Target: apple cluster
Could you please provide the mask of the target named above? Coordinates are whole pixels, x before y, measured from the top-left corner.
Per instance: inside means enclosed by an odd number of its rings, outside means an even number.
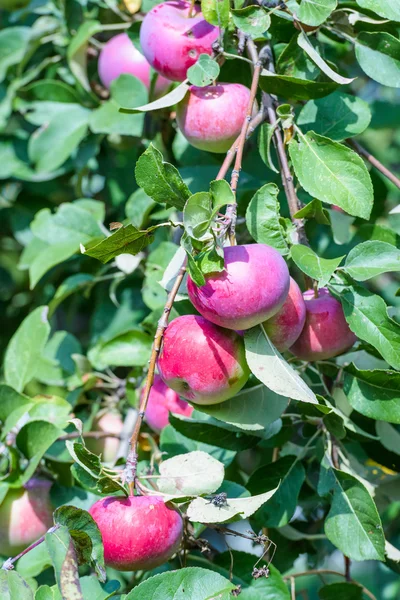
[[[200,6],[182,0],[165,2],[157,5],[147,13],[142,23],[140,31],[140,43],[143,55],[134,45],[126,32],[116,35],[106,43],[100,54],[98,65],[99,77],[105,87],[109,88],[111,82],[122,74],[130,74],[136,76],[150,90],[151,69],[158,74],[155,86],[155,96],[161,96],[173,82],[183,82],[187,77],[187,70],[196,63],[201,54],[211,55],[214,42],[218,39],[220,32],[219,28],[208,23],[202,15]],[[250,91],[246,86],[235,83],[218,83],[202,87],[190,86],[185,98],[178,104],[176,115],[178,127],[190,144],[199,149],[217,153],[226,153],[240,133],[250,97]]]

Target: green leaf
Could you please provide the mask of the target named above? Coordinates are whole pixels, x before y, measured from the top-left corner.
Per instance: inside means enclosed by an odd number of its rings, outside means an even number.
[[[400,271],[400,250],[388,243],[377,241],[367,241],[356,246],[352,249],[346,259],[344,269],[350,276],[359,281],[367,280],[382,273]]]
[[[137,329],[132,330],[119,335],[106,342],[100,342],[90,349],[88,353],[88,357],[92,364],[98,369],[102,369],[112,366],[142,366],[146,365],[149,359],[152,345],[152,338],[147,334]]]
[[[299,100],[307,100],[315,98],[321,98],[330,94],[337,89],[338,85],[335,81],[314,81],[283,75],[277,75],[264,69],[260,78],[260,88],[267,93],[281,96],[288,99]]]
[[[397,454],[400,455],[400,432],[394,427],[388,423],[383,421],[378,421],[376,424],[376,432],[380,439],[381,444],[388,450]]]
[[[120,97],[120,111],[123,112],[129,113],[148,112],[165,108],[167,108],[179,103],[185,96],[190,86],[184,81],[168,93],[156,100],[147,104],[133,108],[130,107],[130,101],[128,107],[121,104],[122,100]]]
[[[267,31],[271,24],[271,19],[268,13],[263,7],[253,5],[245,8],[237,9],[232,9],[231,12],[233,21],[237,28],[247,35],[255,38],[259,37]]]
[[[323,287],[327,284],[335,270],[344,258],[343,256],[332,259],[324,259],[320,257],[310,248],[304,245],[296,244],[291,247],[291,256],[296,265],[305,273],[312,278],[318,281],[319,287]]]
[[[227,498],[226,504],[222,506],[216,506],[209,500],[199,497],[193,500],[189,505],[187,509],[187,516],[192,522],[207,523],[224,523],[247,518],[253,514],[272,498],[279,488],[276,488],[255,496],[240,498]]]
[[[176,571],[172,571],[161,573],[149,578],[136,587],[126,596],[125,600],[144,600],[173,599],[186,596],[192,600],[212,600],[218,598],[218,600],[231,600],[231,592],[236,586],[227,579],[215,572],[205,569],[197,567],[187,567]]]
[[[236,200],[235,201],[235,196],[230,186],[226,180],[220,179],[222,180],[214,180],[210,182],[210,193],[212,197],[213,214],[217,212],[223,206],[229,204],[234,204]]]
[[[325,225],[330,225],[331,221],[330,220],[329,213],[323,207],[321,201],[314,199],[306,205],[296,213],[294,214],[294,218],[301,219],[309,219],[314,218],[317,223]]]
[[[271,564],[268,566],[270,573],[268,578],[263,577],[258,579],[253,579],[249,587],[244,588],[241,593],[241,600],[290,600],[290,594],[286,584],[278,570]]]
[[[312,130],[319,134],[330,138],[337,141],[360,134],[368,127],[371,119],[371,112],[367,103],[360,98],[338,91],[322,99],[311,100],[302,108],[297,119],[297,123],[304,132]]]
[[[299,493],[305,478],[305,471],[302,465],[295,456],[285,456],[272,463],[262,466],[253,472],[246,486],[252,494],[256,494],[262,491],[274,489],[279,486],[277,491],[274,496],[259,512],[255,517],[258,523],[262,522],[265,527],[280,527],[286,525],[292,517],[296,508]]]
[[[19,393],[14,389],[8,386],[9,385],[0,384],[0,420],[2,423],[2,436],[4,436],[12,430],[15,427],[19,420],[33,405],[33,401],[29,398]]]
[[[116,134],[140,137],[142,133],[144,121],[144,114],[140,114],[135,115],[126,113],[119,110],[121,106],[127,106],[132,107],[144,104],[148,98],[148,94],[147,89],[141,81],[132,75],[127,74],[123,74],[111,83],[111,100],[103,103],[101,107],[92,112],[90,116],[89,123],[90,129],[95,133]]]
[[[400,369],[400,325],[388,316],[386,304],[382,298],[373,294],[366,289],[359,286],[354,285],[350,288],[336,283],[330,285],[330,289],[335,296],[341,301],[346,319],[352,331],[361,339],[370,344],[379,351],[383,358],[394,368]]]
[[[149,196],[155,201],[169,205],[182,210],[186,201],[191,196],[190,191],[182,179],[177,169],[172,165],[163,161],[162,153],[151,144],[149,148],[144,152],[136,163],[135,174],[137,183],[145,192]]]
[[[276,124],[265,123],[261,125],[258,138],[258,146],[260,155],[264,163],[274,172],[279,173],[272,160],[271,155],[271,145]]]
[[[24,579],[16,572],[12,570],[6,570],[0,569],[0,596],[2,600],[33,600],[34,597],[32,589]]]
[[[336,469],[331,469],[334,484],[332,504],[324,525],[325,533],[330,541],[347,556],[353,560],[385,560],[385,542],[381,521],[374,502],[364,485],[357,479],[351,475]]]
[[[355,51],[357,59],[363,71],[370,77],[383,85],[397,88],[400,87],[400,41],[389,33],[383,32],[374,33],[365,31],[360,33],[356,41]]]
[[[101,534],[95,522],[91,516],[87,511],[71,506],[60,506],[54,513],[54,520],[55,524],[66,526],[75,543],[75,548],[79,549],[79,544],[83,537],[78,534],[83,534],[90,539],[90,558],[95,564],[97,573],[102,581],[105,580],[103,543],[102,542]]]
[[[36,172],[48,173],[57,169],[73,154],[85,136],[87,132],[88,123],[90,112],[89,110],[79,105],[65,104],[63,108],[50,118],[49,122],[34,132],[29,139],[28,150],[29,158],[35,165]]]
[[[191,278],[197,286],[201,287],[201,286],[205,285],[206,281],[202,272],[199,266],[189,251],[186,253],[187,257],[187,269],[189,274]]]
[[[5,79],[9,67],[16,65],[21,62],[27,50],[31,33],[30,27],[17,26],[11,27],[4,27],[0,34],[0,83]]]
[[[63,526],[59,526],[55,531],[46,534],[45,540],[54,568],[59,589],[63,598],[68,598],[68,600],[84,600],[80,584],[77,559],[75,548],[67,527]]]
[[[48,79],[35,81],[18,91],[18,95],[29,101],[54,102],[79,103],[79,97],[74,88],[61,81]]]
[[[276,394],[293,399],[314,404],[318,403],[315,395],[312,391],[296,372],[283,358],[270,341],[262,326],[257,326],[245,332],[245,337],[246,358],[250,369],[257,378]]]
[[[162,452],[165,452],[167,457],[177,456],[192,451],[203,451],[223,463],[225,467],[230,465],[235,455],[235,451],[226,450],[212,445],[191,440],[174,429],[171,425],[167,425],[162,431],[160,437],[160,448]]]
[[[203,15],[205,20],[214,25],[224,28],[228,27],[229,23],[230,4],[229,0],[201,0],[201,11]]]
[[[160,476],[157,480],[157,484],[160,491],[165,494],[185,496],[196,496],[202,494],[210,494],[216,491],[221,485],[224,479],[224,465],[213,457],[202,451],[194,451],[171,458],[162,462],[160,466]]]
[[[67,242],[59,244],[51,245],[50,244],[37,253],[29,268],[30,288],[32,290],[46,273],[55,266],[67,260],[75,254],[77,250],[77,246],[75,242]]]
[[[294,10],[299,21],[304,24],[311,26],[319,26],[326,20],[337,6],[337,0],[300,0],[300,3],[290,0],[287,4],[290,10]]]
[[[205,413],[214,418],[244,430],[252,431],[263,430],[276,421],[288,407],[289,400],[275,393],[262,384],[253,387],[243,389],[231,399],[215,405],[206,405],[198,406],[198,410]]]
[[[22,483],[26,483],[31,478],[43,456],[53,443],[63,434],[62,430],[51,423],[43,420],[32,420],[22,426],[16,437],[16,444],[18,448],[29,461],[29,465],[24,472]]]
[[[49,303],[49,316],[50,318],[56,309],[66,298],[75,293],[85,289],[88,285],[94,281],[94,276],[87,273],[77,273],[79,274],[72,275],[63,281],[57,289],[52,299]]]
[[[211,195],[207,192],[198,192],[188,198],[183,211],[183,219],[185,230],[189,236],[197,240],[202,240],[211,237],[209,230],[211,224],[212,212],[212,200]]]
[[[289,248],[285,238],[283,229],[280,222],[279,204],[278,197],[279,189],[274,183],[270,183],[261,187],[252,198],[248,206],[246,213],[246,224],[250,234],[257,242],[269,245],[277,249],[284,256],[289,254]]]
[[[196,86],[201,87],[211,85],[213,81],[217,79],[220,71],[220,68],[217,62],[211,58],[208,54],[200,54],[197,62],[188,69],[187,74],[190,83]]]
[[[35,376],[36,369],[50,332],[50,326],[47,319],[48,308],[45,306],[40,306],[28,315],[23,321],[9,343],[6,351],[4,365],[5,382],[18,391],[22,392],[25,387]]]
[[[154,238],[154,227],[147,230],[139,230],[131,224],[127,226],[119,228],[117,231],[97,244],[86,249],[84,246],[81,253],[96,259],[105,264],[114,258],[122,254],[129,254],[136,255],[152,242]]]
[[[400,21],[400,5],[398,0],[356,0],[359,6],[373,11],[379,15],[385,18],[390,19],[394,21]]]
[[[391,423],[400,424],[400,373],[394,371],[384,370],[359,370],[353,363],[345,368],[344,379],[344,391],[351,406],[358,412],[370,418]]]
[[[35,594],[35,600],[63,600],[61,596],[59,591],[58,586],[55,585],[51,587],[47,585],[41,585],[37,590]]]
[[[361,586],[357,584],[349,583],[334,583],[332,584],[326,585],[322,588],[318,592],[320,600],[336,600],[340,597],[340,600],[363,600],[363,591]]]
[[[90,475],[96,479],[99,477],[102,468],[100,458],[95,454],[89,451],[82,443],[78,442],[73,442],[67,439],[66,444],[67,449],[74,461],[79,465]]]
[[[89,39],[96,34],[102,31],[103,27],[99,21],[91,20],[85,20],[73,37],[67,51],[67,57],[70,70],[76,79],[87,92],[91,91],[90,85],[88,80],[87,71],[87,50]]]
[[[368,219],[372,210],[373,200],[373,190],[371,180],[367,169],[362,159],[350,149],[336,142],[313,132],[309,132],[305,135],[301,135],[299,142],[292,140],[289,146],[289,150],[295,172],[303,188],[312,196],[324,202],[337,205],[350,214]]]
[[[347,78],[342,76],[332,69],[325,61],[311,43],[308,37],[303,31],[299,33],[297,40],[298,44],[307,54],[310,58],[319,68],[326,75],[333,81],[341,85],[350,84],[355,78]]]
[[[209,250],[199,253],[195,258],[195,262],[199,267],[202,274],[205,275],[212,273],[218,272],[222,272],[224,269],[224,257],[219,255],[214,247]]]
[[[321,76],[321,72],[315,64],[299,46],[297,42],[298,33],[297,33],[292,36],[290,41],[279,56],[276,65],[277,73],[281,75],[292,77],[303,80],[315,81]],[[318,42],[316,38],[312,38],[312,43],[317,44]]]
[[[71,203],[62,203],[54,214],[47,208],[43,208],[36,214],[31,226],[31,230],[36,237],[51,245],[61,244],[65,245],[74,243],[78,250],[80,243],[85,244],[96,238],[105,236],[95,216],[77,202]]]

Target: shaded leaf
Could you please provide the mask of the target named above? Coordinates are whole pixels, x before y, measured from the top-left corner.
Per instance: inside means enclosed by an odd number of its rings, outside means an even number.
[[[362,31],[356,40],[355,50],[357,59],[363,71],[370,77],[383,85],[397,88],[400,87],[400,41],[396,38],[388,33],[384,32],[370,32]]]
[[[158,487],[162,493],[187,496],[196,496],[200,494],[209,494],[214,492],[219,488],[223,481],[224,477],[224,468],[223,464],[211,456],[202,451],[194,451],[171,458],[162,462],[159,469],[161,477],[157,479],[157,483]]]
[[[278,195],[279,191],[278,187],[272,182],[261,187],[252,198],[247,208],[246,215],[246,225],[251,235],[257,242],[269,245],[277,249],[283,255],[289,254],[289,249],[280,220]]]
[[[299,45],[315,63],[321,70],[324,73],[331,79],[335,82],[341,85],[345,85],[351,83],[355,78],[347,78],[342,76],[335,71],[329,66],[310,42],[307,36],[304,32],[300,32],[297,39]]]
[[[104,264],[121,254],[129,254],[136,255],[154,240],[153,228],[141,231],[131,224],[125,227],[122,227],[114,233],[97,244],[87,249],[83,248],[82,253],[98,260]]]

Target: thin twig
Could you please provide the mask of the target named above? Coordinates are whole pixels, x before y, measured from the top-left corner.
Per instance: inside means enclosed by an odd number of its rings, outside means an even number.
[[[291,594],[291,600],[296,600],[296,587],[295,578],[293,577],[290,578]]]
[[[45,534],[26,548],[16,556],[12,558],[7,559],[3,564],[1,568],[4,570],[12,570],[14,567],[14,563],[18,561],[22,557],[29,552],[45,541]],[[52,533],[56,531],[59,527],[61,526],[57,524],[49,529],[46,533]]]
[[[345,571],[345,575],[346,581],[350,582],[351,580],[351,562],[350,558],[345,555],[344,554]]]
[[[126,463],[124,474],[124,479],[128,484],[131,496],[133,495],[135,482],[138,456],[137,451],[137,444],[141,426],[144,418],[149,397],[154,378],[157,358],[160,351],[165,330],[168,324],[169,315],[172,308],[173,303],[178,292],[186,271],[186,261],[180,269],[178,275],[170,292],[161,317],[158,324],[153,344],[152,350],[146,382],[137,417],[130,441],[130,449]]]
[[[69,433],[59,437],[57,440],[62,441],[75,439],[80,437],[87,438],[97,439],[110,438],[114,438],[121,439],[121,434],[113,433],[105,431],[92,431],[88,432],[84,432],[81,434],[78,432]]]
[[[349,145],[361,156],[367,160],[388,179],[398,188],[400,189],[400,179],[396,176],[375,157],[366,149],[362,146],[355,140],[349,138],[345,141]]]

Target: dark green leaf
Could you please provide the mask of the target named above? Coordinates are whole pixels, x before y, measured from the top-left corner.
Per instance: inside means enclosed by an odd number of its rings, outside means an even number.
[[[283,255],[289,254],[289,248],[285,238],[283,229],[280,222],[279,204],[278,197],[279,189],[275,184],[269,183],[260,188],[253,197],[248,206],[246,213],[246,221],[247,227],[251,235],[257,242],[266,244],[274,247]]]
[[[320,600],[338,600],[340,597],[340,600],[363,600],[363,594],[361,585],[350,583],[333,583],[325,586],[319,590],[319,596]]]
[[[269,72],[264,69],[260,78],[260,87],[267,93],[285,97],[295,100],[307,100],[315,98],[321,98],[333,92],[339,85],[332,81],[325,82],[323,81],[313,81],[296,77],[292,77],[284,75],[277,75]]]
[[[303,31],[299,33],[297,41],[299,45],[307,54],[310,58],[319,68],[326,75],[333,81],[341,85],[345,85],[351,83],[355,78],[347,78],[342,76],[332,69],[321,56],[311,43],[308,37]]]
[[[95,245],[87,249],[83,248],[82,252],[87,255],[98,260],[104,264],[116,257],[122,254],[129,254],[136,255],[152,242],[154,238],[153,228],[142,231],[130,224],[126,227],[122,227],[113,234]]]
[[[84,600],[80,584],[77,559],[75,548],[67,527],[60,525],[57,529],[46,534],[45,540],[55,571],[59,589],[63,598],[68,598],[68,600]]]
[[[330,225],[331,221],[330,220],[329,214],[323,207],[321,201],[314,199],[297,212],[294,217],[298,219],[309,219],[314,218],[317,223],[325,225]]]
[[[64,432],[51,423],[43,420],[31,420],[22,427],[18,433],[16,439],[16,443],[18,448],[29,461],[29,465],[25,471],[23,477],[23,484],[31,478],[44,454],[50,447]]]

